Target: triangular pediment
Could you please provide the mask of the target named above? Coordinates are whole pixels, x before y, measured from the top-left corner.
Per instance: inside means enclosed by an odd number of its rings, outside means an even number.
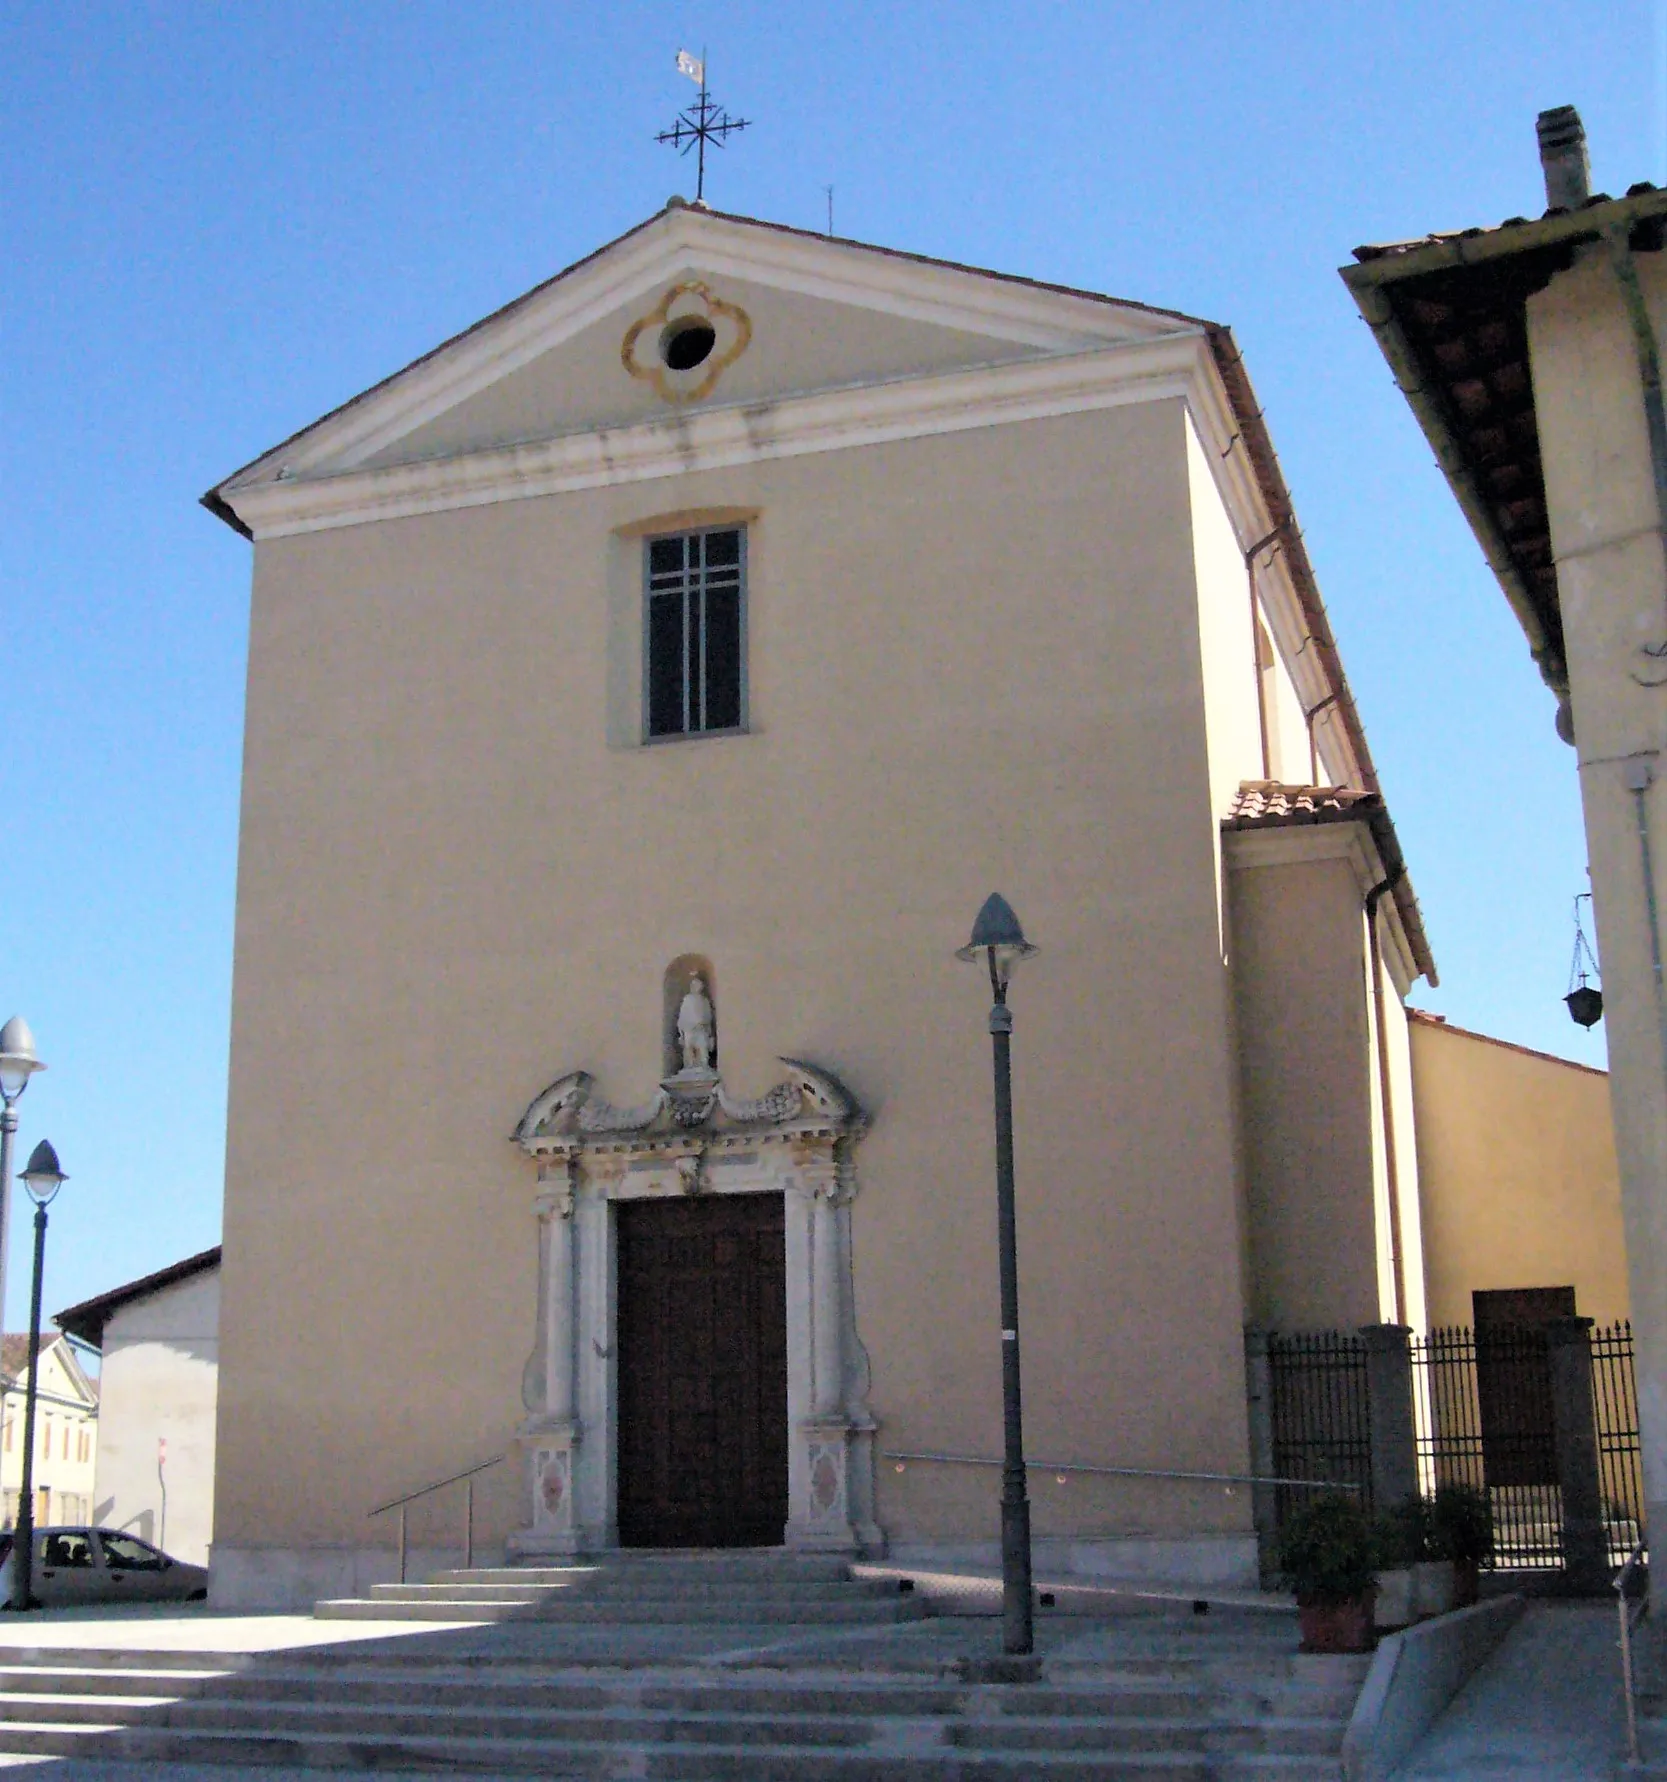
[[[536,442],[661,423],[718,409],[762,412],[797,397],[1074,355],[1198,332],[1199,323],[1169,312],[675,205],[262,456],[219,487],[214,496],[234,507],[239,491],[462,458]],[[692,324],[711,327],[712,343],[703,362],[686,369],[665,363],[669,335]]]

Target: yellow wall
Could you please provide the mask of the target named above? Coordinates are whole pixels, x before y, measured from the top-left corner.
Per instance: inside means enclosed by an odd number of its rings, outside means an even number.
[[[1575,1285],[1578,1311],[1607,1323],[1631,1316],[1607,1073],[1507,1044],[1415,1014],[1410,1023],[1429,1322],[1432,1326],[1470,1325],[1473,1290]]]
[[[366,1508],[503,1449],[520,1414],[518,1380],[534,1334],[533,1174],[505,1138],[530,1098],[563,1070],[584,1066],[616,1102],[643,1100],[660,1074],[662,972],[688,951],[715,962],[725,1077],[744,1095],[775,1082],[779,1051],[831,1066],[875,1115],[856,1157],[855,1296],[884,1447],[1000,1452],[987,989],[951,956],[988,891],[1003,889],[1044,951],[1015,979],[1015,1076],[1027,1435],[1033,1453],[1135,1466],[1244,1470],[1246,1455],[1228,978],[1221,954],[1183,406],[1163,401],[273,540],[257,546],[240,869],[225,1239],[216,1543],[291,1546],[392,1539]],[[658,746],[608,746],[609,577],[623,529],[670,510],[756,509],[749,535],[751,735]],[[1037,1494],[1037,1533],[1245,1529],[1248,1504],[1214,1486],[1086,1486]],[[879,1519],[894,1538],[990,1535],[988,1475],[881,1469]],[[484,1544],[523,1521],[511,1468],[493,1474],[477,1505]]]

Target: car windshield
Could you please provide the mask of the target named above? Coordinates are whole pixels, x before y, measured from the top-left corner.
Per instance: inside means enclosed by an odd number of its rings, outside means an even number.
[[[101,1533],[100,1538],[104,1552],[106,1565],[113,1570],[161,1570],[167,1562],[161,1553],[136,1538],[121,1534]]]

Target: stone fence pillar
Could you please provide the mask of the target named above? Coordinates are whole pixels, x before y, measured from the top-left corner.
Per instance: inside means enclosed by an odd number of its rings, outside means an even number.
[[[1590,1333],[1594,1320],[1577,1316],[1554,1319],[1545,1326],[1550,1379],[1567,1588],[1577,1594],[1606,1594],[1611,1573],[1602,1498],[1597,1432],[1593,1397]]]
[[[1419,1495],[1409,1327],[1391,1324],[1374,1324],[1360,1328],[1366,1344],[1372,1495],[1376,1510],[1387,1510]]]
[[[1268,1330],[1248,1325],[1244,1331],[1250,1470],[1254,1477],[1261,1480],[1275,1474],[1273,1407]],[[1252,1486],[1253,1522],[1257,1538],[1260,1577],[1265,1587],[1270,1585],[1278,1570],[1278,1518],[1275,1486],[1255,1482]]]

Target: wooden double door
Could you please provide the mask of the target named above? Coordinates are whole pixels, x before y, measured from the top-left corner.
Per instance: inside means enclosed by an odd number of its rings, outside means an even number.
[[[719,1547],[781,1544],[788,1510],[788,1446],[784,1203],[779,1193],[617,1201],[618,1522],[621,1545],[629,1547]]]

